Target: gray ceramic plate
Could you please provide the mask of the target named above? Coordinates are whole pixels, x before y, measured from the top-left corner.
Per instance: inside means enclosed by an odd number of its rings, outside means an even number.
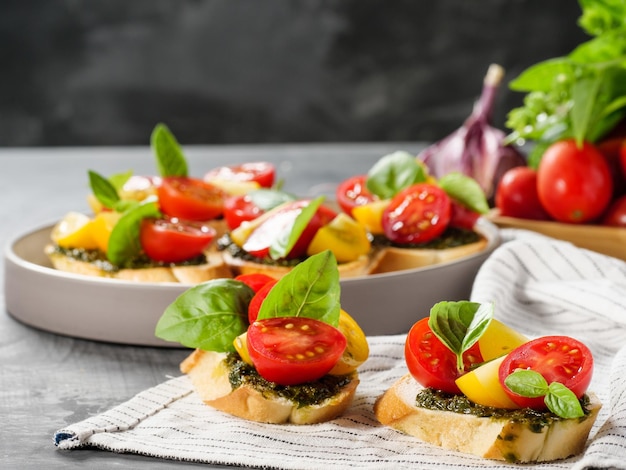
[[[189,286],[172,283],[150,284],[84,276],[58,271],[52,268],[42,249],[49,240],[52,224],[14,238],[7,246],[5,252],[5,289],[6,307],[10,314],[24,323],[54,333],[91,340],[138,345],[179,347],[154,337],[155,325],[166,307]],[[407,332],[414,322],[427,315],[431,306],[440,300],[459,300],[469,298],[474,277],[484,260],[500,244],[499,231],[493,223],[481,218],[475,227],[488,238],[488,246],[484,251],[451,262],[415,269],[342,280],[341,306],[356,319],[367,335],[387,335]]]

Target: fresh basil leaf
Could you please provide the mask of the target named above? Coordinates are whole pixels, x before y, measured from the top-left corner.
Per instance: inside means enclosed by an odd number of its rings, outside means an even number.
[[[597,99],[597,95],[599,91],[601,81],[599,77],[581,78],[575,82],[572,88],[572,93],[573,105],[570,112],[574,137],[580,147],[587,134],[587,131],[594,116],[594,105]]]
[[[549,410],[558,416],[564,418],[578,418],[584,416],[584,412],[578,399],[574,393],[564,385],[558,382],[554,382],[549,385],[545,399],[545,403]]]
[[[438,181],[439,186],[453,199],[472,210],[481,214],[487,214],[490,209],[484,192],[476,180],[459,172],[453,172],[442,176]]]
[[[136,200],[127,200],[121,199],[114,204],[112,208],[114,210],[117,212],[121,212],[122,213],[130,210],[141,204],[141,202]]]
[[[139,236],[142,219],[151,217],[158,218],[162,216],[157,203],[152,199],[147,199],[146,201],[131,209],[124,213],[112,230],[108,243],[107,256],[110,262],[118,266],[122,266],[128,261],[137,256],[141,253],[142,249]]]
[[[325,322],[337,327],[339,322],[340,308],[340,285],[336,257],[328,250],[312,256],[298,264],[273,287],[263,302],[259,311],[258,319],[290,316],[311,318]]]
[[[287,227],[275,238],[270,246],[269,253],[270,257],[275,260],[284,258],[288,255],[315,214],[317,210],[324,200],[324,196],[320,196],[312,201],[302,209],[291,226]]]
[[[509,375],[505,380],[505,384],[510,390],[519,395],[530,398],[533,398],[545,396],[548,392],[549,387],[547,382],[543,376],[537,372],[532,370],[517,370]]]
[[[257,189],[259,190],[254,190],[247,193],[254,204],[264,211],[268,211],[286,202],[296,200],[296,197],[288,193],[273,189]]]
[[[394,196],[400,191],[414,184],[426,181],[427,175],[423,167],[418,161],[416,157],[404,151],[399,151],[387,155],[378,160],[371,168],[368,173],[366,181],[367,189],[381,199],[388,199]]]
[[[157,124],[154,129],[151,135],[151,146],[155,156],[157,168],[160,176],[164,177],[177,176],[184,177],[188,176],[188,170],[187,163],[182,150],[174,135],[170,131],[168,127],[164,124]]]
[[[461,301],[455,302],[443,301],[436,304],[431,308],[428,324],[432,331],[441,341],[447,347],[457,356],[457,366],[460,372],[464,370],[463,353],[477,342],[489,325],[493,317],[494,309],[493,303],[482,304],[468,301]]]
[[[89,170],[88,173],[90,187],[97,200],[105,207],[110,209],[114,208],[115,205],[120,199],[118,192],[114,185],[105,177],[93,171]]]
[[[121,191],[126,182],[131,178],[133,174],[132,170],[128,170],[127,172],[110,175],[108,179],[118,192]]]
[[[177,342],[187,347],[219,352],[229,352],[234,351],[233,341],[238,336],[246,331],[248,326],[247,312],[249,303],[254,294],[253,290],[242,282],[231,279],[215,279],[192,287],[181,294],[173,303],[168,306],[156,325],[155,336],[168,341]]]
[[[549,59],[533,65],[524,70],[520,75],[509,83],[509,87],[513,90],[526,92],[537,91],[549,92],[558,76],[563,75],[568,75],[572,73],[572,66],[570,60],[560,56],[559,58]]]

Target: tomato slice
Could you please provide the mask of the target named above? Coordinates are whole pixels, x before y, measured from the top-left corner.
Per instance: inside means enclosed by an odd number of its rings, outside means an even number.
[[[241,225],[241,222],[253,220],[265,212],[255,204],[250,196],[246,194],[227,198],[224,204],[224,217],[229,228],[233,230]]]
[[[263,286],[269,282],[275,281],[275,278],[265,274],[261,273],[250,273],[248,274],[241,274],[236,276],[235,279],[236,280],[243,282],[251,288],[255,293],[259,291]]]
[[[165,177],[157,189],[160,208],[167,216],[194,221],[204,221],[213,219],[222,215],[224,207],[224,202],[227,196],[222,189],[198,179],[183,177]]]
[[[242,248],[255,257],[263,258],[269,255],[270,248],[274,241],[284,236],[292,230],[297,217],[311,201],[305,200],[298,200],[286,204],[282,206],[266,219],[254,230],[243,244]],[[318,209],[301,234],[296,243],[286,257],[292,259],[303,257],[306,253],[308,246],[320,227],[328,223],[336,216],[336,212],[322,204]]]
[[[274,183],[275,177],[275,166],[268,162],[251,162],[249,163],[238,164],[219,167],[211,170],[204,175],[204,181],[219,180],[247,182],[255,181],[262,187],[271,188]]]
[[[542,375],[548,383],[558,382],[566,386],[579,398],[585,393],[591,381],[593,370],[593,357],[588,347],[576,339],[566,336],[545,336],[530,341],[516,348],[507,355],[499,369],[499,380],[510,399],[521,407],[528,407],[533,409],[542,410],[546,408],[543,397],[531,398],[521,396],[511,391],[505,384],[505,379],[512,373],[519,369],[536,371]]]
[[[456,355],[451,351],[437,338],[428,325],[428,316],[414,324],[408,333],[405,344],[405,358],[409,371],[415,380],[423,386],[441,390],[448,393],[461,393],[455,381],[463,374],[458,371],[457,366]],[[474,366],[483,362],[478,344],[475,344],[463,354],[464,364],[464,372],[469,371]]]
[[[298,317],[279,317],[255,321],[248,329],[247,338],[248,351],[258,373],[267,380],[282,385],[294,385],[318,380],[329,372],[341,357],[346,346],[346,338],[339,330],[324,322],[310,318]]]
[[[420,183],[411,186],[401,191],[393,197],[389,205],[383,213],[382,224],[385,236],[394,242],[399,244],[424,243],[440,236],[448,226],[451,216],[451,200],[444,190],[432,184]]]
[[[352,216],[352,210],[354,207],[366,204],[374,201],[378,198],[370,192],[366,186],[367,175],[356,175],[358,176],[353,176],[341,182],[337,187],[335,195],[337,202],[343,211]]]
[[[271,290],[278,281],[277,279],[271,279],[258,289],[255,294],[250,301],[248,308],[248,320],[251,325],[257,318],[262,304],[265,299]]]
[[[168,263],[178,263],[195,257],[201,254],[206,247],[212,242],[216,235],[215,229],[209,226],[182,221],[175,219],[143,219],[140,230],[140,242],[146,255],[153,260]]]

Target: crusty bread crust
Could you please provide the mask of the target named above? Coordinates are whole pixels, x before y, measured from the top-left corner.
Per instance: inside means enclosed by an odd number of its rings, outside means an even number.
[[[534,432],[525,424],[506,418],[487,418],[445,411],[435,411],[417,407],[415,403],[416,395],[422,387],[408,374],[391,386],[375,403],[374,412],[380,423],[429,443],[450,449],[491,459],[513,462],[538,462],[562,459],[583,452],[589,433],[601,407],[596,395],[590,394],[590,413],[584,420],[568,419],[556,421],[542,428],[540,432]]]
[[[253,421],[277,424],[287,423],[298,424],[313,424],[328,421],[344,413],[351,403],[359,381],[356,371],[351,381],[335,396],[317,405],[311,405],[299,407],[297,403],[281,397],[265,396],[260,392],[248,385],[243,385],[233,390],[228,379],[228,369],[224,361],[226,354],[199,350],[196,350],[181,363],[181,371],[189,376],[197,393],[206,404],[216,409],[238,417]]]
[[[55,251],[54,246],[50,244],[46,246],[44,250],[55,269],[72,273],[90,276],[112,278],[135,282],[154,283],[170,282],[175,283],[196,284],[213,279],[233,277],[230,269],[225,263],[220,253],[212,251],[206,252],[207,263],[198,265],[163,267],[156,267],[132,269],[123,269],[113,272],[106,271],[93,263],[78,260]]]

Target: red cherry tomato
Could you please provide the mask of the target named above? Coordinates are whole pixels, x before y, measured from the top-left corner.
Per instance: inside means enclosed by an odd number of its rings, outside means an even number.
[[[420,183],[408,187],[393,197],[388,207],[383,211],[382,224],[385,235],[392,241],[399,244],[424,243],[440,236],[448,226],[451,216],[451,201],[447,194],[440,187],[430,184]]]
[[[542,156],[537,175],[537,186],[539,198],[543,207],[557,221],[569,223],[582,223],[592,221],[600,216],[606,209],[611,199],[613,191],[613,181],[608,165],[600,152],[592,145],[586,142],[579,149],[574,140],[569,139],[556,142],[549,147]]]
[[[626,172],[623,165],[626,165],[626,139],[622,137],[617,138],[609,138],[596,144],[597,148],[603,155],[609,167],[613,181],[613,196],[614,198],[624,193],[626,189]],[[621,157],[623,153],[625,157]]]
[[[265,212],[255,204],[249,195],[245,194],[246,195],[233,196],[226,199],[224,205],[224,217],[229,228],[233,230],[243,223],[241,222],[253,220]]]
[[[250,273],[248,274],[241,274],[236,276],[235,279],[244,283],[250,287],[255,293],[259,291],[265,284],[275,281],[276,279],[268,275],[261,273]]]
[[[328,324],[321,321],[302,317],[280,317],[260,320],[256,321],[250,325],[247,335],[247,344],[251,359],[259,374],[267,380],[283,385],[294,385],[318,380],[329,372],[334,366],[342,355],[347,343],[345,337],[339,330]]]
[[[219,167],[211,170],[204,175],[204,180],[209,182],[212,180],[240,181],[245,182],[256,181],[262,187],[271,188],[274,183],[275,175],[275,169],[274,165],[268,162],[253,162]]]
[[[428,317],[422,319],[415,323],[408,333],[405,344],[405,358],[409,371],[415,380],[423,386],[441,390],[448,393],[461,393],[454,381],[463,374],[458,371],[456,355],[437,338],[428,325]],[[468,372],[472,366],[483,362],[478,344],[475,344],[463,354],[465,368],[464,372]]]
[[[506,172],[501,179],[497,187],[495,202],[502,216],[536,220],[551,220],[550,216],[543,207],[539,199],[537,185],[537,173],[533,168],[520,166],[511,169]]]
[[[352,215],[352,209],[357,206],[369,203],[377,199],[376,196],[369,192],[366,186],[367,175],[358,175],[349,178],[343,181],[337,186],[336,193],[336,199],[338,204],[345,213]]]
[[[271,290],[278,281],[275,279],[271,279],[258,289],[255,294],[252,298],[248,306],[248,319],[250,324],[256,321],[261,305]]]
[[[157,193],[161,210],[169,216],[187,220],[202,221],[214,219],[222,215],[225,201],[227,195],[222,189],[198,179],[182,177],[165,177],[157,189]]]
[[[215,229],[205,225],[173,219],[144,219],[141,224],[140,233],[140,243],[146,255],[153,260],[168,263],[178,263],[195,257],[201,254],[206,247],[212,242],[216,235]]]
[[[451,199],[451,213],[449,225],[453,227],[464,228],[462,229],[472,230],[476,222],[479,218],[480,214],[457,202]]]
[[[245,251],[256,257],[261,258],[268,256],[270,247],[276,239],[283,237],[292,229],[296,218],[311,201],[306,200],[297,200],[289,203],[283,206],[268,218],[261,223],[250,235],[244,243],[242,247]],[[301,234],[296,243],[286,257],[292,259],[304,256],[311,241],[319,229],[331,221],[337,214],[331,209],[322,205],[318,209]]]
[[[626,196],[621,196],[612,202],[607,211],[604,215],[602,219],[602,224],[604,225],[618,227],[626,227]]]
[[[593,358],[591,352],[586,345],[576,339],[565,336],[545,336],[530,341],[521,345],[509,353],[499,367],[499,380],[503,388],[512,401],[521,407],[527,407],[539,410],[546,409],[543,397],[531,398],[521,396],[508,389],[504,382],[509,375],[518,369],[533,370],[541,374],[549,384],[553,382],[558,382],[566,386],[579,398],[585,393],[591,381],[593,370]]]

